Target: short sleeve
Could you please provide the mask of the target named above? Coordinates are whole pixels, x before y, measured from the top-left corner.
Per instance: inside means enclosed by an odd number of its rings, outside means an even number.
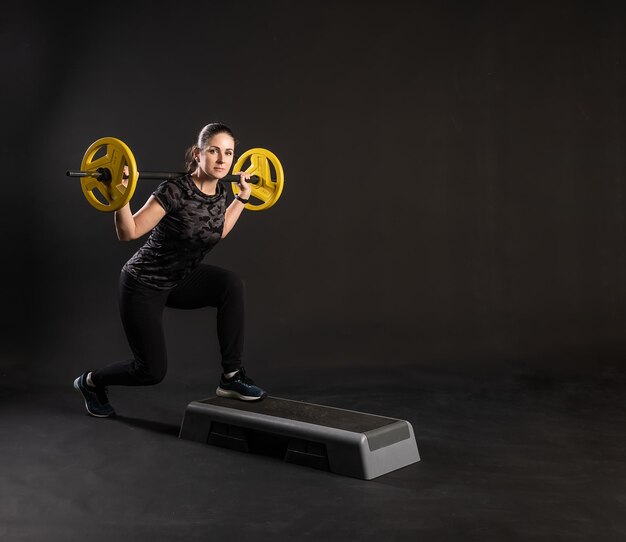
[[[167,213],[175,211],[180,207],[182,196],[182,190],[178,184],[171,180],[168,180],[161,183],[152,194],[156,198]]]

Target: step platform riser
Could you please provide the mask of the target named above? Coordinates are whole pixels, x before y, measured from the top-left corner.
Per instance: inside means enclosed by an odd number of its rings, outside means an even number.
[[[216,397],[189,403],[186,409],[179,438],[230,448],[236,450],[274,456],[289,462],[329,471],[338,474],[369,480],[417,462],[420,458],[411,424],[406,421],[332,407],[271,397],[257,403],[244,403],[230,399]]]

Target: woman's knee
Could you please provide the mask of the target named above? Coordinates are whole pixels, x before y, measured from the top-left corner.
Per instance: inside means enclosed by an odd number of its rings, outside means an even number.
[[[223,285],[224,291],[230,294],[240,295],[243,296],[245,288],[245,284],[242,278],[237,274],[235,272],[227,271],[224,276],[223,281]]]
[[[135,371],[135,379],[142,385],[154,385],[163,381],[167,372],[167,367],[151,367],[141,364],[136,364]]]

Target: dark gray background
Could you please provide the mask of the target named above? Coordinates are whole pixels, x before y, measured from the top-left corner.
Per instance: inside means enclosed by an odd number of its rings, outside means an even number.
[[[111,215],[96,212],[84,200],[77,181],[64,177],[65,169],[78,167],[87,145],[105,135],[117,136],[131,146],[141,170],[180,170],[184,151],[204,124],[217,119],[230,125],[239,139],[239,151],[259,145],[277,153],[286,171],[286,186],[279,204],[264,213],[246,213],[231,236],[207,258],[241,273],[248,286],[247,364],[258,367],[391,367],[457,364],[467,367],[502,367],[514,362],[572,366],[589,363],[620,364],[626,352],[624,326],[626,317],[624,195],[625,107],[624,8],[621,2],[593,1],[498,2],[481,1],[345,2],[254,2],[88,3],[70,8],[62,4],[10,3],[0,24],[5,93],[2,156],[6,166],[2,226],[6,258],[3,266],[4,330],[2,365],[10,373],[69,376],[89,364],[100,365],[129,355],[114,300],[119,269],[141,242],[117,243]],[[189,314],[170,312],[166,317],[172,365],[204,375],[218,357],[210,309]],[[137,191],[132,207],[138,208],[156,184],[146,180]]]

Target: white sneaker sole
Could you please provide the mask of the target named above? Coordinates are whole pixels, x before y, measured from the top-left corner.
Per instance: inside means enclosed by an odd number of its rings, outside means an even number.
[[[216,395],[220,397],[231,398],[235,398],[244,401],[258,401],[264,399],[265,395],[259,397],[255,396],[246,396],[234,391],[230,390],[225,390],[220,387],[216,388]]]

